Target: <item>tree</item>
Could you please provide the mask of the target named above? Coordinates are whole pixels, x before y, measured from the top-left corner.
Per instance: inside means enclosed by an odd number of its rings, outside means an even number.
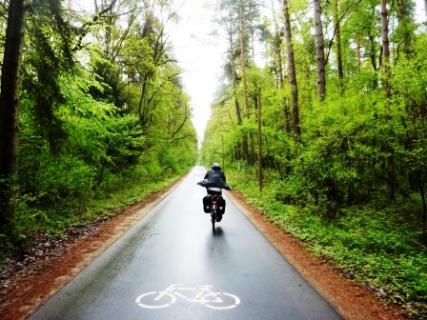
[[[284,27],[286,47],[287,54],[288,70],[288,79],[291,89],[292,121],[292,125],[294,133],[298,136],[302,135],[301,134],[301,130],[299,122],[299,114],[298,91],[294,53],[292,39],[292,35],[290,21],[288,2],[288,0],[284,0],[283,3]]]
[[[18,142],[19,94],[19,73],[24,31],[24,21],[26,8],[24,0],[10,0],[8,12],[5,46],[1,78],[0,109],[0,226],[6,226],[8,221],[14,210],[12,202],[14,183],[17,165]]]
[[[276,13],[273,0],[272,0],[271,4],[274,26],[273,36],[272,43],[273,48],[275,69],[277,80],[277,86],[280,90],[284,90],[285,84],[284,78],[283,63],[282,53],[283,35],[284,34],[283,29],[279,29],[279,24],[276,18]],[[291,123],[290,125],[291,117],[289,107],[288,98],[283,96],[284,129],[286,133],[291,133]]]
[[[322,16],[322,12],[320,2],[320,0],[313,0],[314,14],[315,29],[316,39],[316,50],[317,72],[317,82],[318,94],[321,100],[325,99],[326,91],[326,77],[325,62],[326,64],[324,53],[324,40],[322,24],[321,18]]]
[[[396,8],[396,14],[398,21],[398,26],[395,32],[398,36],[397,59],[400,56],[401,48],[405,57],[408,58],[410,57],[412,50],[411,46],[412,46],[414,24],[413,23],[412,10],[413,4],[411,0],[400,0],[394,1],[394,5]]]
[[[337,68],[338,80],[341,94],[343,90],[344,73],[343,68],[342,48],[341,27],[341,22],[339,16],[339,0],[334,0],[333,5],[333,15],[335,34],[336,42],[335,40],[336,46],[336,50]]]
[[[242,125],[242,119],[241,110],[238,93],[238,75],[237,68],[235,60],[236,52],[234,42],[235,40],[233,36],[235,32],[233,21],[233,16],[231,10],[227,10],[224,16],[221,12],[221,17],[218,23],[224,27],[228,38],[228,61],[226,65],[227,72],[226,73],[230,79],[232,84],[232,88],[236,117],[238,126],[241,127]],[[241,154],[245,160],[248,156],[248,144],[246,136],[243,136],[241,146],[241,151],[240,149],[237,156],[240,160]]]
[[[243,88],[243,96],[244,106],[247,119],[250,117],[250,111],[249,100],[247,80],[247,54],[246,33],[245,22],[244,9],[243,0],[239,0],[239,22],[240,30],[239,28],[240,50],[240,64],[242,76]]]
[[[387,4],[387,0],[381,0],[381,13],[382,35],[382,40],[383,60],[382,65],[384,73],[384,87],[386,98],[388,104],[390,102],[391,94],[389,79],[390,79],[390,51],[389,38],[388,17]]]
[[[263,186],[263,164],[262,143],[263,138],[262,135],[262,113],[261,92],[261,88],[256,87],[256,102],[257,118],[256,116],[257,122],[257,133],[258,155],[258,163],[257,174],[259,189],[260,192],[262,192]]]

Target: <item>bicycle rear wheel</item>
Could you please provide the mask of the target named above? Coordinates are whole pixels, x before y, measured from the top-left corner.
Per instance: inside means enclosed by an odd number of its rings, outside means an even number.
[[[212,212],[211,217],[212,230],[215,231],[215,226],[216,218],[214,212],[213,214]]]

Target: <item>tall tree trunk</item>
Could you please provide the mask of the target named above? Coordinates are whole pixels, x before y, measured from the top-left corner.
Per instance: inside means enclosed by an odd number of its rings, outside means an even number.
[[[229,47],[229,55],[230,71],[232,75],[233,79],[233,93],[235,101],[235,108],[237,120],[239,127],[242,123],[242,120],[240,106],[238,101],[237,92],[237,72],[235,66],[233,57],[234,53],[233,38],[233,34],[230,29],[228,33]]]
[[[0,227],[7,225],[9,219],[14,212],[14,208],[11,199],[14,190],[13,186],[16,173],[17,165],[18,135],[19,101],[19,72],[24,30],[25,4],[25,0],[10,0],[9,4],[6,37],[4,48],[4,55],[1,76],[0,111]]]
[[[296,75],[296,70],[294,56],[292,40],[292,36],[290,22],[288,3],[288,0],[283,0],[284,27],[285,34],[285,38],[287,50],[288,70],[288,79],[291,89],[292,121],[292,125],[294,133],[299,137],[301,135],[301,131],[299,121],[299,112],[298,91]]]
[[[342,52],[341,33],[341,29],[339,17],[339,11],[338,0],[334,0],[333,15],[334,22],[335,28],[336,46],[337,66],[338,79],[340,91],[341,95],[343,91],[344,77],[343,67]]]
[[[427,207],[425,195],[424,186],[422,181],[420,181],[420,183],[419,190],[422,202],[423,207],[422,222],[423,228],[423,232],[424,242],[427,243]]]
[[[239,13],[240,43],[240,60],[242,76],[243,88],[243,100],[245,112],[245,116],[248,120],[250,118],[250,114],[249,97],[247,79],[247,59],[246,54],[245,31],[246,33],[245,26],[243,4],[243,0],[240,0],[239,5]],[[251,161],[253,153],[248,150],[249,148],[253,149],[253,140],[250,134],[249,137],[245,136],[243,138],[243,143],[244,153],[246,160]],[[249,147],[248,144],[248,139],[249,141]]]
[[[283,33],[279,29],[279,25],[276,18],[276,13],[273,0],[271,0],[272,15],[274,20],[275,33],[273,43],[273,48],[276,65],[277,80],[278,84],[278,88],[282,90],[284,89],[284,80],[282,55],[281,48],[283,40]],[[291,128],[290,121],[290,116],[289,105],[286,97],[283,97],[282,104],[283,104],[284,120],[284,132],[290,133]]]
[[[262,149],[262,116],[261,93],[261,89],[258,89],[256,95],[257,120],[257,131],[258,153],[258,157],[257,176],[258,180],[259,190],[261,193],[263,186],[263,170]]]
[[[283,90],[285,85],[284,83],[282,55],[281,54],[281,48],[280,43],[281,45],[282,40],[281,36],[278,34],[276,34],[275,45],[274,52],[275,52],[277,68],[278,78],[278,88],[282,90]],[[289,107],[288,98],[283,96],[282,101],[284,117],[284,131],[288,133],[292,132],[291,131],[291,117]]]
[[[281,48],[282,38],[280,34],[276,31],[274,38],[274,42],[273,47],[275,62],[276,67],[275,67],[277,79],[278,88],[279,88],[283,89],[284,87],[283,64],[282,59]]]
[[[391,96],[390,86],[389,82],[390,76],[390,55],[389,38],[388,17],[387,4],[387,0],[381,0],[381,15],[382,29],[383,63],[382,63],[384,74],[384,85],[385,93],[387,101],[387,104],[389,104]]]
[[[236,116],[238,125],[241,126],[242,124],[241,108],[240,107],[237,91],[238,81],[238,77],[236,67],[234,61],[234,54],[233,35],[232,28],[228,29],[229,51],[229,57],[230,69],[233,79],[233,92],[235,108]],[[244,159],[248,159],[248,141],[245,135],[242,140],[241,149],[241,153]],[[240,160],[240,154],[239,157]]]
[[[317,84],[318,94],[321,100],[325,99],[326,91],[326,73],[325,68],[324,45],[324,39],[322,26],[321,21],[321,17],[322,13],[320,4],[320,0],[313,0],[314,14],[315,29],[316,39],[316,51],[317,73]]]
[[[244,1],[240,0],[239,9],[239,14],[240,36],[240,61],[242,74],[243,88],[243,96],[244,106],[246,114],[246,118],[250,118],[249,99],[248,93],[247,76],[247,69],[246,71],[247,63],[246,53],[245,36],[245,31],[243,6],[243,2]]]

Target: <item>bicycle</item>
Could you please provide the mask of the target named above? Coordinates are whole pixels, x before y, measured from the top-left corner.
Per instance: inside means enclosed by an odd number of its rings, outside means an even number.
[[[162,291],[154,291],[145,293],[137,297],[136,302],[141,308],[158,309],[166,308],[176,303],[179,298],[190,303],[197,303],[203,305],[208,308],[216,310],[228,310],[237,307],[240,303],[240,299],[235,295],[225,292],[215,292],[211,290],[212,286],[208,285],[205,285],[193,287],[186,287],[180,284],[171,284],[169,287]]]

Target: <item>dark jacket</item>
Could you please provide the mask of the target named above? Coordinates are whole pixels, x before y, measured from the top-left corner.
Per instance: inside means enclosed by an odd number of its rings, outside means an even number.
[[[208,180],[207,187],[215,187],[220,188],[229,189],[229,187],[226,183],[226,178],[223,172],[224,171],[212,169],[214,170],[209,170],[205,175],[204,180]]]

